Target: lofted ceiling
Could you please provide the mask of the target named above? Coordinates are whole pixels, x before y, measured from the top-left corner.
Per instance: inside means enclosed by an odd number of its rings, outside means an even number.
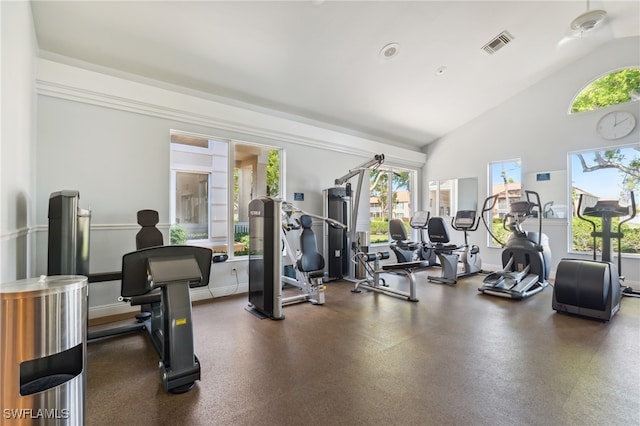
[[[197,91],[217,99],[364,136],[403,147],[420,148],[478,116],[611,39],[640,35],[640,0],[613,1],[330,1],[50,1],[31,1],[40,56],[100,70],[111,70],[131,77],[155,80]],[[572,20],[588,10],[603,9],[608,13],[605,23],[589,34],[569,31]],[[514,39],[492,55],[482,47],[505,30]],[[393,42],[396,48],[383,49]]]

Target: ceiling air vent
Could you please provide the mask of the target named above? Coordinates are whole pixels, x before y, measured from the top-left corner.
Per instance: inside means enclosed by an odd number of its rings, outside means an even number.
[[[508,31],[504,31],[498,35],[486,44],[481,48],[490,54],[493,54],[499,50],[514,39],[514,38]]]

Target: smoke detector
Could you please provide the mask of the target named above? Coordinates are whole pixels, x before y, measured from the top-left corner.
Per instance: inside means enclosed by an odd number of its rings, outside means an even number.
[[[383,58],[384,59],[391,59],[395,57],[398,53],[400,48],[400,44],[393,42],[395,43],[390,43],[384,46],[379,52],[379,56]]]
[[[588,32],[593,30],[600,26],[606,19],[606,11],[602,10],[591,10],[593,11],[588,11],[582,14],[577,17],[571,22],[570,27],[572,30],[581,32],[582,33]]]

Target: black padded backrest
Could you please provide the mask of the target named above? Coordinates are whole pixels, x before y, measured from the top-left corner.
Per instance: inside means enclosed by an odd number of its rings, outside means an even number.
[[[391,219],[389,222],[389,232],[390,236],[393,241],[404,241],[408,239],[405,228],[403,222],[399,219]]]
[[[429,239],[432,243],[441,244],[448,244],[450,241],[448,230],[446,223],[442,217],[431,217],[428,222],[428,235]]]
[[[300,255],[299,255],[296,263],[299,270],[303,272],[308,272],[317,271],[323,269],[325,265],[324,259],[317,249],[317,244],[315,234],[311,228],[312,224],[312,218],[307,215],[302,215],[300,218],[300,223],[302,227],[302,231],[300,237]]]
[[[164,245],[162,233],[155,227],[159,221],[159,216],[156,210],[141,210],[137,212],[137,218],[138,224],[142,227],[136,235],[136,250],[152,247],[160,246]]]

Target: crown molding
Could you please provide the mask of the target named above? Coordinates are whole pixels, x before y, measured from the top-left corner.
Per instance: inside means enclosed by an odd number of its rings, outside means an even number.
[[[411,150],[356,136],[279,116],[226,104],[206,98],[206,94],[199,96],[179,92],[88,70],[40,58],[38,65],[38,77],[36,81],[36,90],[39,95],[52,97],[135,113],[217,129],[237,135],[238,139],[260,139],[306,146],[361,156],[375,155],[383,152],[387,160],[392,163],[418,168],[422,167],[426,161],[426,154],[418,150]]]

